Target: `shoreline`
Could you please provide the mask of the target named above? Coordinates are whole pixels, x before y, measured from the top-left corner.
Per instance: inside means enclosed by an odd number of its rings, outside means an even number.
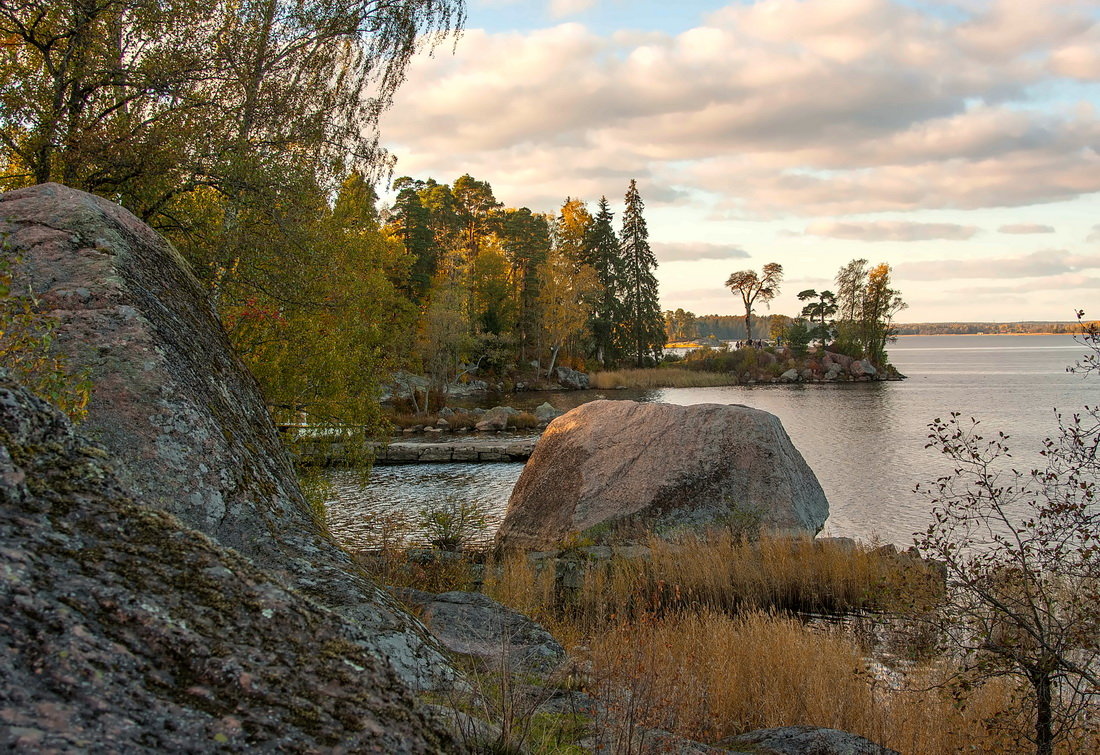
[[[925,334],[919,333],[897,334],[897,339],[915,337],[943,337],[1006,336],[1064,336],[1073,337],[1081,334],[1077,333],[1053,332],[1010,332],[984,333],[931,333]]]

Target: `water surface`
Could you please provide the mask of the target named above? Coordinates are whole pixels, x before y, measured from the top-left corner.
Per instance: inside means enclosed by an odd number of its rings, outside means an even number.
[[[955,410],[979,419],[987,430],[1008,432],[1016,464],[1025,469],[1038,463],[1042,439],[1058,431],[1053,409],[1068,411],[1099,402],[1100,381],[1069,374],[1064,369],[1085,352],[1070,336],[918,336],[902,338],[890,348],[891,361],[910,379],[901,382],[746,386],[662,390],[521,394],[500,401],[529,408],[547,399],[563,410],[597,397],[658,401],[684,405],[703,403],[743,404],[775,413],[821,482],[831,505],[824,534],[909,545],[915,532],[928,526],[930,506],[927,496],[912,492],[917,482],[931,482],[949,470],[943,458],[926,448],[928,423]],[[330,523],[337,536],[354,547],[377,535],[380,521],[388,517],[414,520],[422,508],[477,502],[487,506],[490,530],[497,523],[521,469],[520,464],[379,466],[364,487],[353,473],[335,472],[336,494],[330,505]]]

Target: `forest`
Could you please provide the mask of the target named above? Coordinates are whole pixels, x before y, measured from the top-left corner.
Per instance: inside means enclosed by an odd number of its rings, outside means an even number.
[[[170,239],[210,294],[238,352],[257,376],[276,417],[325,424],[379,425],[378,389],[399,369],[444,382],[466,371],[519,363],[548,372],[556,364],[655,363],[665,339],[641,194],[631,182],[619,225],[606,198],[592,212],[579,199],[566,199],[556,215],[503,205],[487,182],[465,175],[449,183],[401,177],[391,183],[398,196],[391,207],[380,207],[375,189],[391,180],[395,163],[379,142],[378,116],[390,105],[412,56],[454,38],[466,17],[461,0],[419,0],[386,5],[328,0],[314,3],[93,0],[70,5],[37,1],[0,7],[0,191],[54,180],[117,201]]]

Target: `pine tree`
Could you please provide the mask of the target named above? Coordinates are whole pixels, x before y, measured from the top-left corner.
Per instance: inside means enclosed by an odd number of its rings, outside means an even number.
[[[634,358],[639,368],[649,361],[660,361],[665,335],[663,316],[659,305],[658,286],[653,271],[658,264],[648,242],[648,229],[643,216],[644,204],[637,189],[636,181],[632,179],[626,196],[620,244],[623,268],[623,312],[625,320],[622,327],[620,340],[625,352]]]
[[[586,240],[584,261],[596,271],[600,290],[589,325],[593,356],[602,365],[614,363],[620,356],[615,337],[616,326],[623,320],[623,306],[621,299],[625,273],[619,242],[612,225],[613,217],[607,198],[603,196],[600,201],[598,211]]]
[[[401,185],[393,210],[391,228],[403,244],[412,261],[408,287],[411,298],[417,303],[424,302],[439,263],[439,252],[429,223],[430,214],[421,201],[414,185],[410,182]]]

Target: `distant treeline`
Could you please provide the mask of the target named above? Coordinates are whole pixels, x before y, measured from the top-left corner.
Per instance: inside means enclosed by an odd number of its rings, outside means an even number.
[[[898,335],[948,335],[971,334],[1068,334],[1081,333],[1082,325],[1075,321],[1026,321],[1002,323],[980,322],[920,323],[900,323],[895,326]]]
[[[899,323],[893,326],[898,335],[951,335],[974,334],[1072,334],[1081,332],[1082,325],[1075,321],[1025,321],[1021,322],[959,322],[937,323]],[[695,338],[704,339],[711,336],[719,340],[736,340],[746,338],[745,319],[744,315],[694,315]],[[773,320],[780,324],[789,323],[791,318],[780,313],[755,317],[759,324],[754,326],[754,332],[766,337],[771,333]]]
[[[744,315],[701,315],[694,318],[697,338],[705,339],[711,336],[719,340],[738,340],[747,338],[747,334]],[[780,318],[785,322],[789,322],[790,318],[780,315],[763,315],[754,317],[754,338],[761,337],[767,338],[771,331],[771,320],[776,317]]]

